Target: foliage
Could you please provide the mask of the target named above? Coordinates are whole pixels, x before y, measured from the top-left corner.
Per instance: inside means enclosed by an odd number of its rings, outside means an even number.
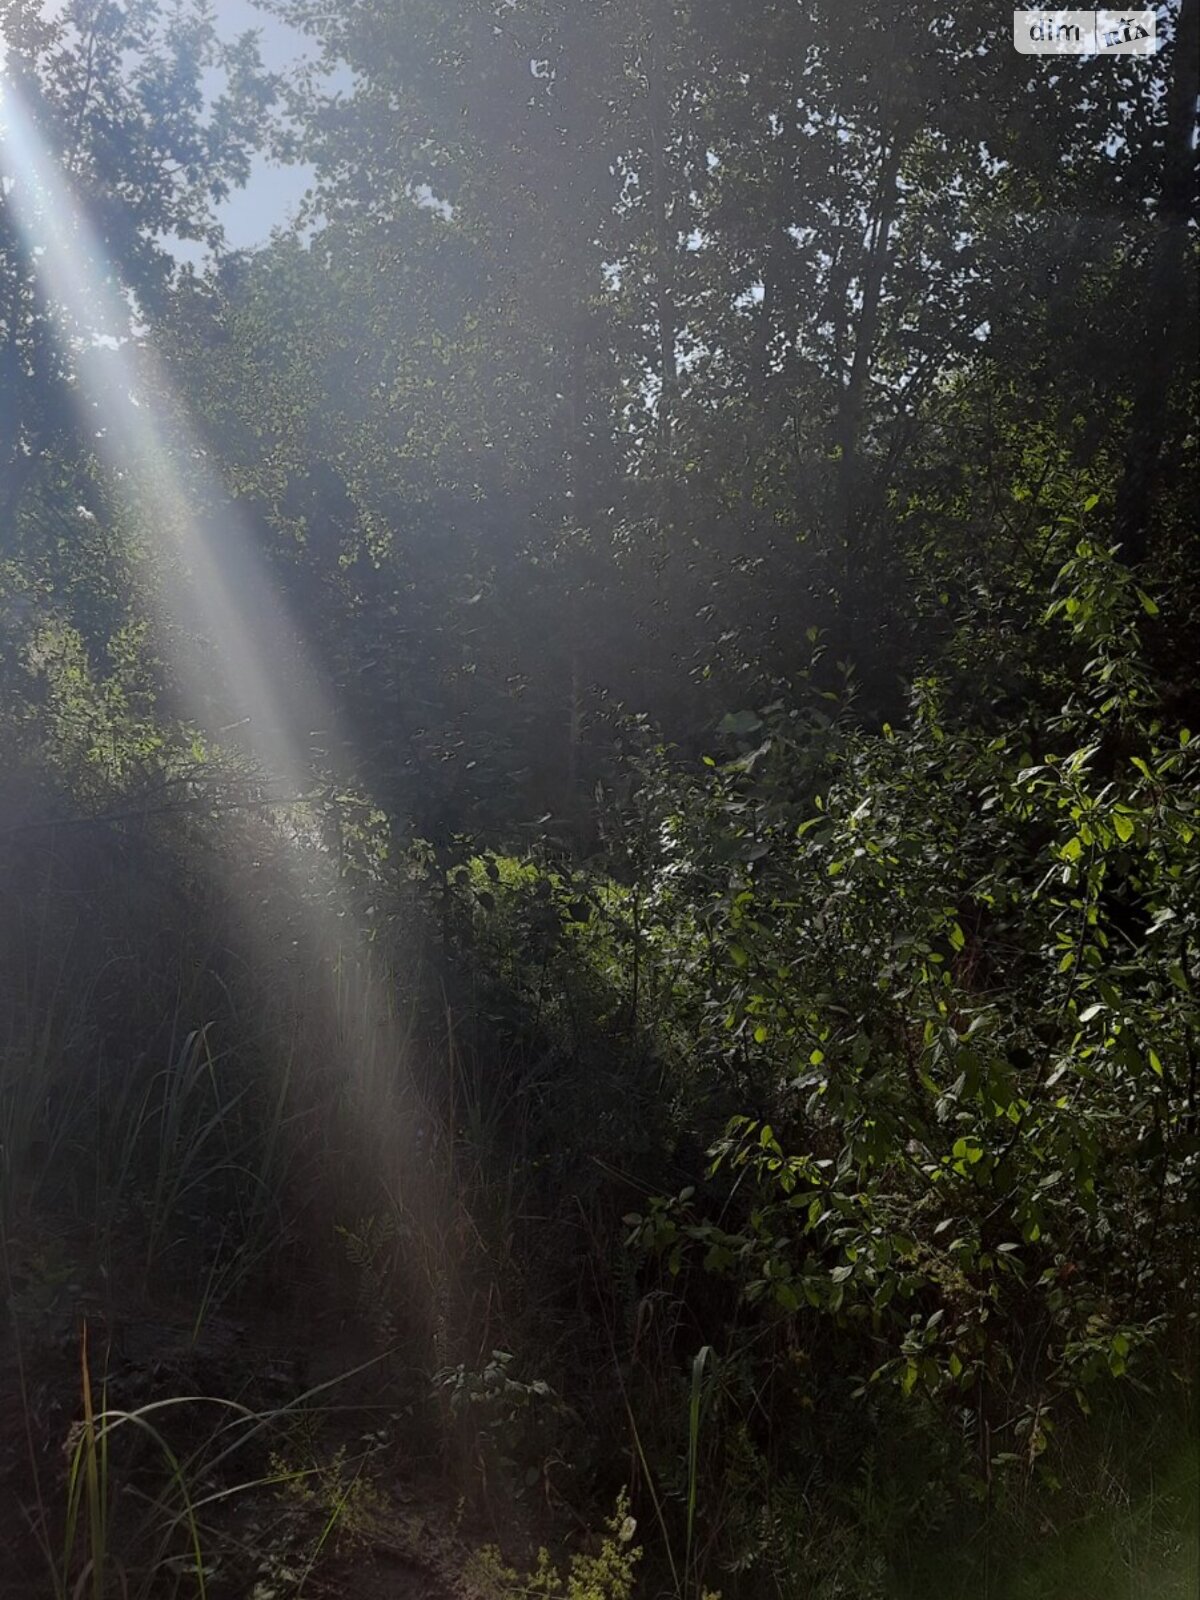
[[[410,1493],[462,1504],[481,1590],[562,1600],[952,1593],[1071,1597],[1081,1581],[1186,1590],[1197,1316],[1200,813],[1195,398],[1196,0],[1171,8],[1156,55],[1059,64],[1014,53],[1005,16],[948,17],[932,2],[624,0],[267,0],[313,48],[284,84],[198,0],[0,0],[0,1282],[7,1310],[0,1383],[0,1481],[17,1483],[34,1548],[0,1552],[0,1587],[68,1595],[303,1592],[319,1560],[346,1563],[351,1586]],[[311,166],[303,217],[253,252],[227,253],[214,207],[266,152]],[[307,1359],[351,1375],[344,1404],[310,1406]],[[562,1565],[563,1527],[593,1524],[623,1485],[614,1517]]]
[[[64,203],[61,195],[44,194],[30,152],[40,144],[47,158],[71,175],[76,214],[55,219],[80,254],[69,266],[81,282],[103,283],[110,272],[144,314],[163,305],[179,270],[170,242],[186,240],[216,245],[222,236],[210,208],[246,177],[273,90],[260,68],[253,35],[231,43],[219,39],[211,11],[201,3],[162,8],[152,0],[72,0],[49,11],[24,0],[5,0],[0,9],[0,81],[7,97],[0,114],[6,129],[2,165],[6,202],[0,217],[0,311],[4,329],[4,354],[0,369],[0,414],[5,424],[0,466],[3,554],[41,544],[27,521],[22,538],[16,516],[36,490],[46,497],[33,516],[43,539],[62,514],[75,454],[96,434],[97,416],[76,411],[79,349],[101,337],[121,341],[130,330],[106,322],[100,297],[72,308],[75,338],[65,341],[55,329],[60,310],[38,286],[35,239],[23,239],[11,190],[31,191],[24,202],[41,210]]]
[[[632,1246],[665,1266],[667,1291],[700,1314],[703,1275],[730,1281],[743,1308],[699,1325],[733,1369],[752,1362],[725,1401],[736,1413],[769,1383],[779,1411],[820,1407],[829,1381],[821,1323],[836,1331],[839,1366],[860,1373],[859,1400],[884,1381],[964,1425],[973,1444],[958,1466],[982,1493],[1004,1468],[1055,1485],[1055,1436],[1096,1385],[1134,1372],[1146,1381],[1195,1337],[1194,1311],[1179,1294],[1195,1197],[1194,1059],[1198,1024],[1191,974],[1197,892],[1195,745],[1188,730],[1164,727],[1138,632],[1157,625],[1157,607],[1113,557],[1084,538],[1067,556],[1036,628],[1044,635],[1070,634],[1057,711],[1008,735],[952,716],[953,683],[931,674],[918,683],[908,725],[869,733],[818,694],[798,710],[780,704],[725,719],[734,754],[689,777],[648,753],[628,835],[653,842],[636,902],[603,886],[505,872],[484,913],[503,920],[505,957],[536,934],[505,909],[518,885],[534,904],[607,906],[605,919],[551,921],[572,984],[590,959],[637,1004],[680,1095],[674,1116],[696,1119],[712,1159],[686,1186],[627,1216]],[[758,1108],[718,1124],[713,1115],[731,1097]],[[612,954],[636,945],[638,976]],[[580,1024],[570,1001],[557,1025]]]
[[[364,1470],[372,1453],[380,1448],[380,1440],[373,1437],[365,1441],[368,1448],[352,1461],[347,1446],[341,1445],[327,1460],[293,1466],[285,1454],[275,1454],[269,1462],[270,1470],[281,1486],[280,1493],[307,1511],[317,1511],[321,1524],[320,1547],[331,1539],[335,1543],[364,1541],[372,1535],[387,1512],[387,1501]]]
[[[513,1600],[541,1596],[548,1600],[632,1600],[637,1569],[643,1550],[632,1543],[638,1525],[629,1513],[628,1497],[623,1491],[596,1555],[572,1555],[566,1572],[555,1566],[547,1549],[539,1552],[536,1569],[523,1576],[503,1563],[498,1551],[491,1547],[478,1553],[468,1570],[468,1577],[491,1600]],[[719,1596],[709,1596],[706,1600],[719,1600]]]

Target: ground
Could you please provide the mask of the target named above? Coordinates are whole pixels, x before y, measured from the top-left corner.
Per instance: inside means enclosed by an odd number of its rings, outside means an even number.
[[[88,1243],[26,1218],[5,1231],[7,1311],[0,1342],[0,1596],[15,1600],[54,1595],[93,1600],[87,1563],[92,1533],[87,1504],[87,1449],[78,1450],[84,1416],[83,1360],[86,1349],[93,1411],[132,1418],[113,1427],[108,1460],[103,1526],[117,1593],[147,1600],[194,1593],[182,1483],[200,1536],[208,1600],[289,1600],[292,1596],[403,1600],[471,1600],[478,1592],[463,1575],[470,1550],[496,1537],[496,1529],[452,1482],[421,1417],[428,1385],[370,1342],[331,1297],[317,1302],[311,1290],[196,1318],[195,1308],[111,1291],[89,1260]],[[66,1557],[73,1461],[76,1465],[75,1554]]]

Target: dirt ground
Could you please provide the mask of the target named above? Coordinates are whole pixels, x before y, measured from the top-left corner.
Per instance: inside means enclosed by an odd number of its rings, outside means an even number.
[[[199,1328],[161,1304],[107,1304],[100,1285],[70,1270],[72,1249],[22,1245],[20,1234],[8,1253],[8,1286],[0,1336],[0,1596],[5,1600],[91,1599],[87,1513],[78,1515],[74,1555],[66,1557],[72,1457],[84,1413],[82,1356],[86,1347],[94,1411],[137,1415],[111,1434],[105,1521],[113,1594],[139,1600],[180,1600],[197,1593],[177,1483],[185,1480],[203,1555],[208,1600],[475,1600],[480,1592],[463,1573],[471,1549],[495,1539],[495,1529],[472,1521],[431,1446],[417,1377],[363,1341],[331,1307],[263,1307],[207,1317]],[[176,1478],[165,1464],[167,1448],[182,1470]]]

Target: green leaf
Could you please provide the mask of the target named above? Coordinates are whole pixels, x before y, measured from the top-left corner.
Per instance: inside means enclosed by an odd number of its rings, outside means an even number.
[[[748,710],[727,714],[718,725],[718,733],[739,736],[745,736],[760,730],[763,725],[761,719]]]
[[[775,1284],[775,1297],[778,1304],[782,1309],[790,1313],[796,1312],[800,1306],[800,1298],[792,1284],[784,1279]]]

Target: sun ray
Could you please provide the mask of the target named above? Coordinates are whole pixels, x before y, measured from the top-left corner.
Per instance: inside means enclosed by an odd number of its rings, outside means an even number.
[[[0,179],[4,201],[42,286],[60,342],[72,355],[80,416],[107,468],[160,542],[154,577],[163,590],[162,614],[157,619],[191,709],[196,715],[229,695],[236,701],[236,737],[282,802],[293,802],[309,793],[318,774],[308,731],[336,727],[334,703],[254,545],[253,531],[241,520],[153,349],[134,329],[134,314],[78,193],[43,138],[18,85],[8,76],[0,100]],[[347,1000],[342,959],[348,943],[362,949],[354,911],[332,860],[322,858],[294,825],[282,828],[294,898],[307,909],[306,939],[319,951],[330,1035],[339,1042],[329,1069],[339,1073],[357,1105],[363,1155],[370,1151],[387,1167],[375,1176],[393,1186],[402,1167],[410,1190],[416,1179],[402,1119],[392,1119],[407,1059],[385,983],[369,976]],[[252,894],[243,892],[245,914],[252,934],[257,913]],[[182,646],[184,637],[206,641],[202,650]]]

